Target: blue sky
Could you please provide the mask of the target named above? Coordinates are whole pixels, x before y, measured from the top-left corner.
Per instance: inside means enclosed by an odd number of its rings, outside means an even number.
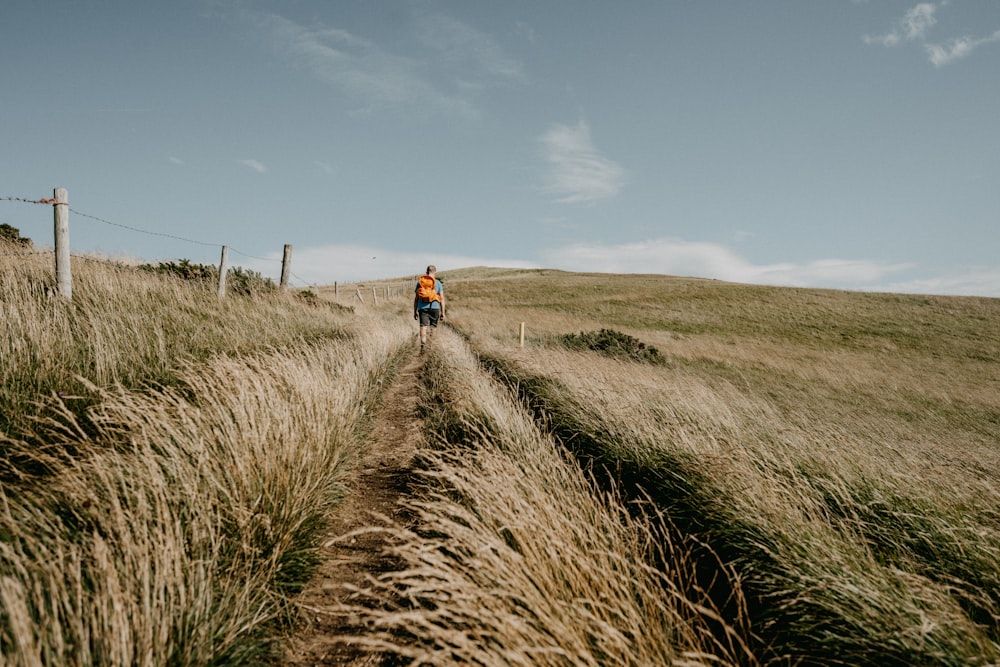
[[[653,1],[473,0],[171,0],[5,0],[0,21],[0,197],[48,198],[56,186],[70,190],[73,250],[152,261],[183,258],[216,264],[221,244],[230,245],[230,260],[277,278],[283,244],[292,244],[293,285],[320,284],[412,275],[431,262],[443,270],[475,265],[544,267],[580,271],[661,273],[754,283],[902,292],[1000,296],[1000,3],[995,0]],[[0,219],[43,245],[51,245],[51,211],[46,207],[0,200]]]

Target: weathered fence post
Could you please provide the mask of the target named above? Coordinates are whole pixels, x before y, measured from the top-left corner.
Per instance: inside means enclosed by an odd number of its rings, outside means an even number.
[[[57,288],[60,295],[71,300],[72,296],[72,281],[70,257],[68,191],[64,188],[54,188],[54,204],[53,208],[54,216],[55,266]]]
[[[519,339],[519,345],[522,349],[524,347],[525,331],[525,322],[520,322]]]
[[[282,290],[287,289],[288,279],[290,271],[290,267],[292,246],[291,244],[284,244],[282,266],[279,285]]]
[[[373,305],[377,306],[378,305],[377,290],[376,286],[372,286],[372,293]]]
[[[339,285],[337,281],[335,281],[334,286],[334,293],[335,301],[339,301]]]
[[[228,247],[229,246],[223,245],[221,251],[221,258],[219,267],[219,271],[218,294],[220,298],[226,297],[226,278],[228,269],[227,265]]]

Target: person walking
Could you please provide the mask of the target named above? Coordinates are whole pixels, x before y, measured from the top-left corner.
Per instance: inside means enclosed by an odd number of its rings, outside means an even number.
[[[419,321],[419,332],[421,351],[422,353],[429,337],[440,321],[445,319],[445,301],[443,285],[436,275],[436,269],[435,265],[428,265],[425,274],[418,279],[415,289],[414,302],[414,319]]]

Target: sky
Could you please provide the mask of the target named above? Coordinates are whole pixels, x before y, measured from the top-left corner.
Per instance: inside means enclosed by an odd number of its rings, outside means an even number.
[[[152,262],[183,259],[216,265],[226,244],[230,262],[278,279],[284,244],[292,244],[291,284],[301,286],[416,275],[431,262],[441,271],[477,265],[690,276],[746,283],[889,292],[1000,296],[1000,3],[996,0],[503,0],[4,0],[0,16],[0,219],[44,247],[53,245],[51,207],[11,200],[50,197],[57,186],[68,189],[72,251]]]

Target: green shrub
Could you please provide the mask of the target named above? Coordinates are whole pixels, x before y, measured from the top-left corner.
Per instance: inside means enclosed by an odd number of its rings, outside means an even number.
[[[32,245],[31,239],[20,235],[20,230],[8,224],[4,223],[0,225],[0,246],[4,243],[17,246],[28,246]]]
[[[232,267],[227,272],[227,289],[233,293],[246,296],[255,296],[274,292],[277,288],[274,282],[270,279],[257,272],[239,267]]]
[[[629,335],[622,332],[610,329],[602,329],[598,331],[575,334],[566,334],[560,337],[560,342],[570,349],[587,349],[601,352],[613,357],[625,357],[637,361],[659,365],[664,364],[666,360],[656,348],[648,345]]]
[[[191,263],[187,258],[176,261],[161,262],[155,265],[149,264],[141,264],[139,269],[155,273],[172,275],[183,280],[187,280],[212,284],[218,284],[218,268],[212,265]],[[275,291],[277,287],[272,280],[257,272],[237,266],[229,268],[226,275],[226,285],[228,293],[246,296],[257,296]]]

